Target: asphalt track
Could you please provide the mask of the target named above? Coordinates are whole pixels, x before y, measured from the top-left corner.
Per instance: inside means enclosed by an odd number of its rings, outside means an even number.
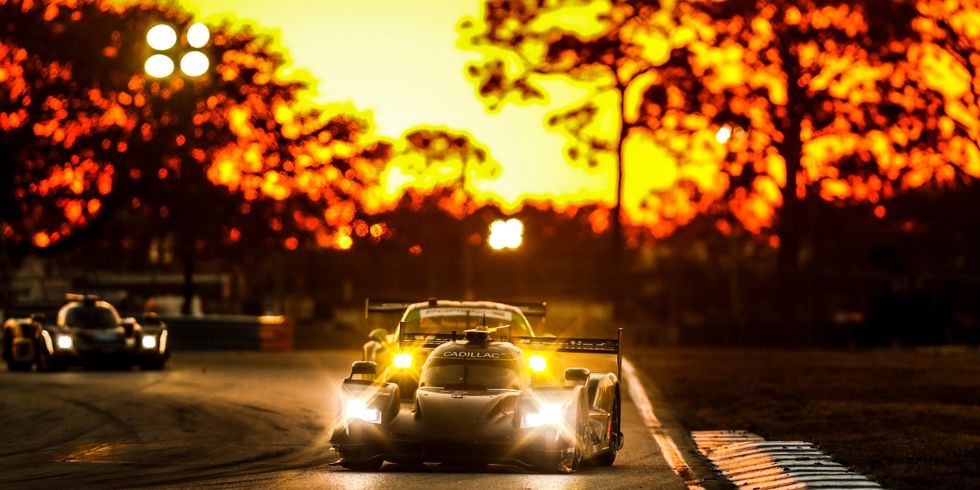
[[[624,403],[625,446],[612,468],[586,467],[572,475],[538,474],[506,466],[456,467],[433,465],[407,467],[388,464],[378,473],[360,473],[329,465],[336,459],[328,440],[338,406],[337,388],[357,353],[345,351],[279,353],[178,353],[164,372],[114,371],[76,371],[49,374],[0,372],[0,488],[156,487],[397,488],[687,488],[666,464],[657,445],[631,401]]]

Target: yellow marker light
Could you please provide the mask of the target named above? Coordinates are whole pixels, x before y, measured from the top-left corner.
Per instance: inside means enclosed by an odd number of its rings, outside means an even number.
[[[194,48],[202,48],[207,44],[210,38],[210,32],[205,24],[198,22],[190,26],[186,34],[186,38],[189,45]]]
[[[157,341],[155,336],[150,335],[142,337],[141,345],[145,349],[154,349],[157,345]]]
[[[209,65],[209,59],[205,54],[199,51],[190,51],[182,56],[180,63],[180,68],[183,73],[189,76],[194,77],[202,75],[207,72]]]
[[[58,349],[71,349],[73,345],[73,342],[71,337],[67,335],[58,335],[56,341]]]
[[[174,70],[174,61],[169,57],[162,54],[156,54],[151,56],[146,60],[144,68],[147,74],[156,78],[162,78],[170,75]]]
[[[393,363],[396,368],[403,369],[409,368],[412,364],[412,355],[408,353],[399,353],[394,358]]]
[[[547,368],[547,364],[546,360],[543,356],[535,354],[529,357],[528,362],[529,368],[534,372],[542,372]]]
[[[161,51],[170,49],[177,43],[177,33],[171,26],[164,24],[158,24],[148,30],[146,37],[147,42],[153,49]]]

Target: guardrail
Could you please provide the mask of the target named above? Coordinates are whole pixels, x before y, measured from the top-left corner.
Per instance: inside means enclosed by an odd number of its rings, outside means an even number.
[[[277,351],[292,350],[294,346],[294,335],[295,325],[293,320],[282,316],[209,315],[201,316],[168,316],[159,316],[167,325],[169,332],[169,341],[174,351],[209,350],[250,350]]]

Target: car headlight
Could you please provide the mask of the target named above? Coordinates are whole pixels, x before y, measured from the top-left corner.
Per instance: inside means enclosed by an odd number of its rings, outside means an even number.
[[[528,357],[528,365],[532,372],[541,372],[546,370],[547,366],[546,360],[543,355],[535,354]]]
[[[355,399],[349,399],[345,405],[345,417],[349,420],[360,420],[375,424],[381,424],[381,413],[379,409],[373,407],[369,407],[363,400]]]
[[[411,353],[400,353],[395,356],[393,360],[393,364],[396,368],[403,369],[409,368],[412,364],[413,359]]]
[[[151,335],[146,335],[148,336],[143,336],[141,342],[142,348],[147,349],[155,349],[157,346],[157,340],[155,336]]]
[[[73,341],[70,335],[63,334],[59,334],[56,338],[56,344],[58,348],[64,350],[71,349],[73,346]]]
[[[545,426],[553,426],[558,427],[562,425],[564,420],[564,413],[563,406],[559,404],[549,403],[543,403],[534,411],[525,412],[522,417],[521,424],[521,428],[535,428]]]

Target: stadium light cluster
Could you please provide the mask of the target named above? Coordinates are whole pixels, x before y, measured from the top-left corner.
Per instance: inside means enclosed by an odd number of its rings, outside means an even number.
[[[155,52],[146,59],[144,67],[147,74],[155,78],[163,78],[171,75],[178,66],[168,52],[174,49],[178,43],[178,33],[172,26],[165,24],[157,24],[147,31],[146,39],[147,43]],[[183,74],[190,77],[199,77],[208,71],[210,64],[208,56],[200,49],[206,46],[210,40],[210,30],[202,23],[195,23],[187,29],[185,36],[186,43],[191,49],[180,54],[179,67]]]

